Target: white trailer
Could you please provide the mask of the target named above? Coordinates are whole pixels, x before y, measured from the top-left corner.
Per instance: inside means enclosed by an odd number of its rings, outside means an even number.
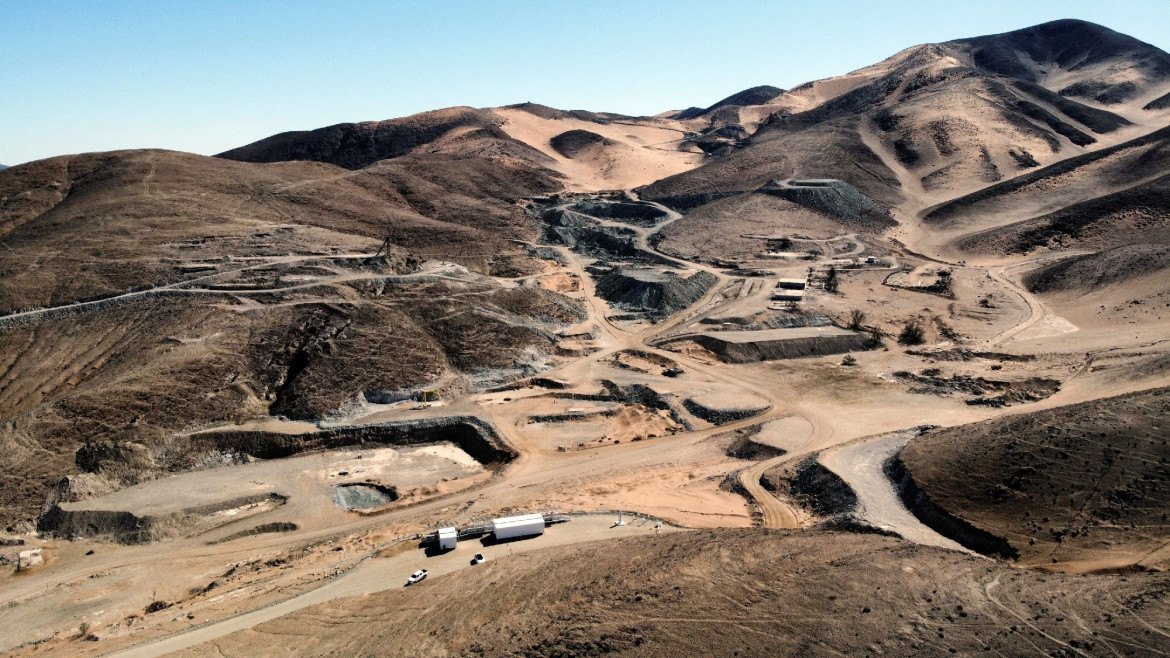
[[[518,516],[493,519],[493,533],[496,540],[501,540],[513,538],[539,535],[543,534],[545,526],[545,520],[542,514],[537,513]]]
[[[440,550],[451,550],[457,547],[457,530],[453,527],[448,527],[438,529],[438,542]]]

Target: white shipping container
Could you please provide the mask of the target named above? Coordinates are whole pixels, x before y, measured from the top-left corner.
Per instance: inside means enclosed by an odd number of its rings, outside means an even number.
[[[543,534],[545,526],[543,514],[529,514],[512,517],[506,517],[493,520],[493,532],[496,539],[500,540],[512,538],[539,535]]]

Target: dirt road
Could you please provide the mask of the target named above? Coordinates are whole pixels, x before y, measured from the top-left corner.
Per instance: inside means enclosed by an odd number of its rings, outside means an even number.
[[[826,450],[820,454],[819,460],[824,466],[838,475],[852,488],[858,497],[859,505],[856,515],[873,526],[893,531],[912,542],[971,553],[956,542],[942,536],[922,523],[906,508],[883,469],[884,463],[917,434],[917,430],[907,430]]]

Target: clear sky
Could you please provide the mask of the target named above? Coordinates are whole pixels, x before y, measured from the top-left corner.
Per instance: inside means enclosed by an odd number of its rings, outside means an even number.
[[[310,129],[341,122],[385,119],[453,105],[484,107],[531,101],[566,109],[588,109],[640,115],[709,104],[742,89],[761,84],[788,87],[866,66],[912,45],[1006,31],[1060,18],[1089,19],[1170,51],[1170,0],[845,1],[591,1],[379,2],[367,1],[179,0],[0,0],[0,163],[9,165],[60,154],[125,148],[156,147],[212,154],[287,130]]]

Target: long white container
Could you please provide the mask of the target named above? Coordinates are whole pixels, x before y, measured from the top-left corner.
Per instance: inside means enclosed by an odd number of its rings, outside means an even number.
[[[498,518],[493,520],[493,533],[496,539],[500,540],[512,538],[539,535],[543,534],[545,526],[545,521],[542,514],[537,513],[511,517]]]

